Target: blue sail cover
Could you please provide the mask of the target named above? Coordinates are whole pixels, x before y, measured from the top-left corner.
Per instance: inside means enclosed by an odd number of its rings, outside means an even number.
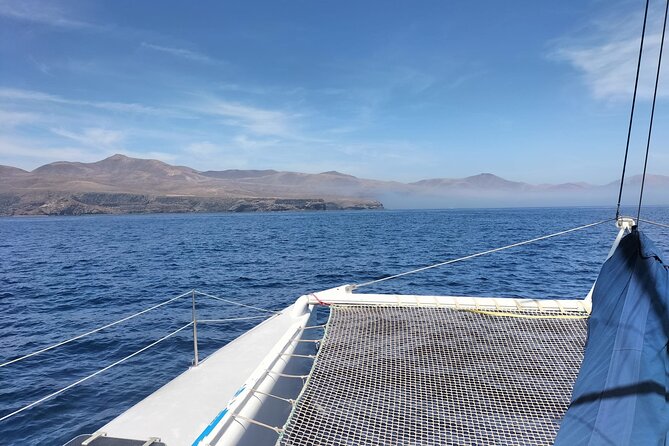
[[[656,247],[643,233],[635,230],[622,239],[613,256],[605,262],[597,280],[592,299],[592,311],[588,327],[588,335],[583,362],[573,390],[572,401],[561,425],[555,444],[560,446],[601,445],[669,445],[669,359],[667,347],[669,340],[669,268],[662,260]]]

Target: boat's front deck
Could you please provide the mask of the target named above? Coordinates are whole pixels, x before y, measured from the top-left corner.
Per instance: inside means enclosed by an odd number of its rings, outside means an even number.
[[[547,445],[553,443],[562,417],[567,408],[582,358],[586,334],[586,312],[565,310],[547,311],[512,310],[494,311],[437,307],[373,305],[332,305],[330,318],[322,344],[308,381],[279,440],[280,445],[329,445],[362,444],[369,445],[468,444]]]

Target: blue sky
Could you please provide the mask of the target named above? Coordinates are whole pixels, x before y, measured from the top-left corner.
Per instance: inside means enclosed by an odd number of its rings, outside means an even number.
[[[272,169],[311,172],[336,170],[362,177],[406,181],[437,177],[462,177],[484,172],[531,183],[578,181],[602,183],[616,179],[620,174],[644,0],[513,1],[378,1],[197,1],[58,1],[0,0],[0,163],[30,169],[56,160],[95,161],[118,152],[202,169]],[[653,0],[649,27],[648,56],[645,60],[630,172],[640,172],[661,23],[662,2]],[[658,103],[650,172],[669,175],[669,88],[665,82]]]

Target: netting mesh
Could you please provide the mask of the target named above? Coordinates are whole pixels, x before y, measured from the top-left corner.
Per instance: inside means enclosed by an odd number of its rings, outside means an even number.
[[[489,315],[443,308],[358,306],[332,306],[326,333],[311,375],[277,444],[284,446],[311,445],[547,445],[552,444],[569,402],[572,389],[582,358],[586,333],[586,320],[551,317],[536,319]]]

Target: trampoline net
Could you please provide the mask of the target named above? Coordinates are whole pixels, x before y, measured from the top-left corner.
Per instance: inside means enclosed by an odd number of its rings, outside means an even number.
[[[569,404],[572,388],[581,363],[586,335],[586,320],[575,313],[519,312],[496,315],[444,308],[375,306],[332,306],[326,332],[311,374],[277,443],[282,446],[315,445],[552,445],[560,422]]]

